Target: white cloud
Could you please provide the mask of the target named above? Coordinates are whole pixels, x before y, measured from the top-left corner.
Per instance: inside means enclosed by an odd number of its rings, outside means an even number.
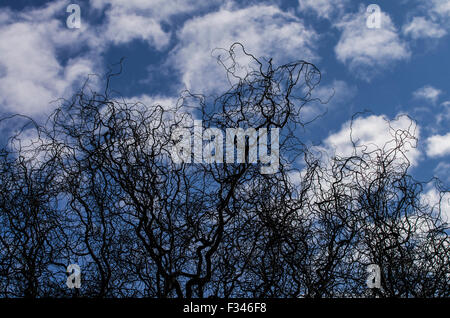
[[[49,141],[38,134],[37,130],[33,128],[30,128],[20,132],[18,130],[15,138],[11,139],[8,145],[10,149],[14,152],[16,156],[20,156],[24,158],[26,162],[29,167],[37,168],[40,167],[46,156],[46,153],[40,149],[46,145]]]
[[[395,119],[390,121],[383,116],[370,115],[372,116],[355,118],[351,121],[344,123],[339,131],[331,134],[324,140],[321,145],[310,148],[313,156],[308,159],[314,161],[318,159],[322,169],[317,170],[318,175],[314,177],[310,195],[315,200],[327,200],[328,198],[317,197],[317,193],[327,194],[335,181],[346,187],[342,190],[349,196],[358,195],[358,191],[353,185],[368,186],[379,178],[381,170],[389,174],[388,178],[398,176],[399,170],[404,171],[410,166],[417,166],[421,154],[415,145],[420,133],[420,128],[406,115],[399,116]],[[290,174],[291,181],[299,184],[307,172],[305,167],[303,171]],[[340,163],[354,156],[361,158],[367,165],[361,164],[356,160],[345,161],[346,169],[341,170]],[[320,186],[320,192],[316,191]]]
[[[257,57],[264,56],[273,57],[275,65],[300,59],[315,60],[314,50],[318,36],[314,30],[307,29],[299,18],[292,14],[284,12],[275,6],[257,5],[241,9],[235,9],[231,3],[217,11],[187,21],[177,35],[179,42],[172,54],[169,62],[177,68],[182,74],[182,82],[184,86],[197,92],[206,93],[229,86],[223,68],[215,61],[220,51],[214,51],[215,56],[211,56],[212,51],[217,48],[227,49],[235,42],[240,42],[244,45],[246,50]],[[240,59],[241,65],[246,65],[251,59]]]
[[[317,86],[312,93],[312,98],[320,98],[323,102],[329,100],[330,104],[340,104],[352,98],[356,95],[356,87],[351,86],[344,81],[340,80],[334,80],[331,84],[322,86]]]
[[[445,121],[450,121],[450,101],[445,101],[447,102],[443,102],[441,105],[443,108],[443,110],[436,115],[436,120],[438,124],[440,124]]]
[[[117,45],[130,42],[133,40],[138,39],[145,41],[151,46],[160,49],[164,48],[170,41],[170,33],[164,32],[159,22],[152,18],[135,14],[136,13],[125,13],[118,7],[114,7],[114,9],[108,12],[107,18],[108,20],[107,26],[105,31],[105,35],[107,39]]]
[[[150,46],[162,51],[169,44],[172,34],[172,30],[164,30],[162,23],[170,23],[171,17],[184,13],[190,13],[215,4],[218,0],[210,1],[180,0],[130,0],[126,1],[120,0],[90,0],[90,4],[94,9],[105,10],[106,23],[104,23],[101,37],[115,44],[122,44],[130,42],[134,40],[141,40],[147,42]]]
[[[450,163],[446,162],[439,162],[435,169],[434,170],[435,175],[442,179],[441,180],[448,182],[450,182]]]
[[[367,117],[360,117],[345,123],[339,132],[332,134],[325,139],[324,144],[326,149],[333,154],[340,157],[352,156],[355,152],[360,155],[363,151],[367,153],[380,149],[387,153],[398,147],[398,141],[401,137],[404,140],[400,149],[402,152],[392,152],[396,159],[404,160],[403,153],[412,165],[416,166],[420,157],[420,153],[416,146],[416,140],[419,136],[420,132],[420,128],[407,116],[399,116],[396,120],[389,121],[383,116],[372,115]],[[353,146],[352,140],[356,144],[356,150]],[[397,143],[395,140],[397,136]]]
[[[440,25],[429,20],[424,17],[414,17],[411,22],[410,22],[403,27],[403,34],[410,36],[414,39],[425,38],[441,38],[447,34],[446,30],[441,27]]]
[[[442,91],[433,87],[429,85],[428,85],[419,89],[413,93],[414,98],[419,99],[423,99],[428,101],[434,104],[436,103],[439,97],[442,93]]]
[[[304,106],[302,110],[303,120],[308,121],[313,119],[319,115],[324,113],[326,110],[345,103],[349,103],[355,96],[357,91],[356,87],[351,86],[344,81],[338,80],[334,80],[331,84],[327,85],[320,85],[313,90],[311,97],[313,99],[318,99],[321,101],[312,101]]]
[[[336,26],[342,33],[338,43],[335,48],[336,57],[339,61],[348,65],[351,71],[356,72],[356,75],[364,79],[369,80],[375,75],[390,65],[397,61],[408,59],[410,57],[410,53],[405,43],[400,39],[396,28],[389,15],[381,11],[381,28],[368,28],[366,24],[367,14],[362,6],[357,14],[347,14]]]
[[[421,1],[416,0],[419,5],[416,9],[413,9],[413,14],[418,14],[403,26],[403,31],[405,35],[410,35],[413,39],[430,38],[439,39],[447,35],[450,28],[449,17],[450,19],[450,1],[446,0],[435,0]]]
[[[10,18],[0,19],[0,54],[2,58],[0,62],[0,108],[4,111],[22,113],[28,115],[37,115],[44,114],[53,107],[49,103],[72,92],[72,87],[86,79],[87,74],[94,72],[95,55],[89,50],[83,51],[92,41],[92,33],[88,31],[89,25],[84,23],[81,30],[71,30],[66,27],[64,20],[55,18],[55,15],[61,12],[65,12],[66,1],[56,1],[42,8],[20,12],[6,11]],[[58,53],[63,49],[69,52],[68,60],[64,63],[59,62]]]
[[[440,213],[442,218],[446,222],[450,222],[450,193],[439,193],[435,187],[429,186],[429,190],[421,195],[421,199],[423,203],[429,205],[436,213]]]
[[[343,12],[349,2],[348,0],[299,0],[299,11],[312,11],[321,18],[330,19],[330,17]]]
[[[0,110],[8,112],[16,112],[33,116],[46,114],[56,106],[49,103],[61,97],[71,96],[75,87],[77,90],[90,73],[101,73],[101,54],[112,44],[123,44],[137,39],[147,42],[152,48],[164,49],[170,41],[171,31],[164,30],[162,23],[167,22],[176,14],[190,12],[209,6],[215,2],[199,3],[193,0],[173,0],[168,2],[162,0],[146,1],[90,0],[91,8],[105,11],[105,22],[95,26],[91,25],[84,17],[88,16],[88,8],[81,6],[82,20],[81,29],[68,29],[65,23],[67,0],[58,0],[41,7],[26,9],[20,12],[9,9],[0,12],[0,57]],[[64,62],[60,57],[64,51]]]
[[[450,133],[445,134],[447,135],[434,135],[428,138],[427,141],[427,155],[430,157],[440,157],[448,155],[450,155]]]
[[[221,2],[218,0],[203,1],[191,0],[131,0],[124,1],[122,0],[90,0],[90,5],[96,9],[103,9],[107,7],[112,8],[119,8],[123,11],[138,13],[139,12],[147,14],[161,21],[168,21],[173,16],[179,14],[193,12],[199,9],[205,8]]]
[[[450,17],[450,1],[448,0],[431,0],[427,3],[430,5],[430,11],[432,15],[438,16],[444,18]]]

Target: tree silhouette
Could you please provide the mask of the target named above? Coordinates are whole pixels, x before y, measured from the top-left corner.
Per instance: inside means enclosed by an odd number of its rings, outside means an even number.
[[[312,92],[320,82],[321,72],[312,64],[302,60],[276,67],[271,60],[261,60],[246,52],[241,44],[236,43],[219,54],[218,61],[225,69],[230,86],[226,92],[214,98],[184,91],[175,106],[147,105],[131,102],[114,93],[109,87],[115,73],[108,73],[104,93],[95,92],[87,83],[69,100],[64,100],[42,126],[29,119],[22,130],[10,138],[0,152],[0,290],[3,297],[227,297],[449,297],[449,245],[448,226],[440,215],[440,206],[432,206],[422,200],[425,184],[414,179],[409,173],[409,163],[404,148],[416,140],[409,130],[396,129],[390,141],[381,147],[366,147],[353,143],[354,153],[350,156],[324,156],[308,146],[299,138],[298,129],[308,124],[303,115],[304,106],[313,101]],[[280,129],[278,172],[271,174],[261,174],[262,161],[253,164],[249,158],[250,141],[247,137],[245,163],[175,163],[171,158],[174,131],[181,126],[193,131],[193,119],[201,119],[205,128]],[[80,290],[66,287],[66,266],[77,263],[82,269],[82,285]],[[381,289],[369,290],[366,285],[367,267],[375,263],[381,268]],[[252,61],[245,68],[239,64],[238,56],[243,54]],[[301,173],[300,181],[293,181],[293,173]],[[304,164],[300,171],[296,164],[300,158]],[[437,187],[442,199],[446,191]],[[34,132],[31,138],[25,132]]]

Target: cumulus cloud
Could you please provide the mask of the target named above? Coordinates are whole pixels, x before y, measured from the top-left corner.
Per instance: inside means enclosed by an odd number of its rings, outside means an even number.
[[[428,85],[419,89],[414,92],[413,93],[414,98],[426,100],[434,104],[436,103],[439,97],[442,93],[442,91],[429,85]]]
[[[349,2],[348,0],[299,0],[299,11],[310,11],[315,13],[318,17],[322,18],[329,19],[337,14],[342,14]]]
[[[417,14],[420,10],[420,15],[413,16],[413,18],[403,26],[403,33],[414,39],[428,38],[435,39],[439,39],[447,35],[450,28],[449,17],[450,19],[450,1],[446,0],[440,0],[418,1],[416,2],[420,5],[412,12]]]
[[[334,80],[333,82],[327,85],[320,85],[313,90],[311,97],[313,99],[319,99],[316,101],[312,101],[306,105],[302,110],[303,116],[305,116],[304,120],[308,121],[313,119],[319,115],[324,113],[328,109],[350,102],[355,96],[357,92],[356,87],[350,85],[344,81],[340,80]]]
[[[153,46],[158,49],[164,48],[170,42],[170,33],[163,31],[161,25],[155,19],[135,14],[136,13],[125,13],[115,6],[114,9],[108,12],[108,16],[107,17],[108,21],[105,33],[106,38],[115,44],[122,44],[130,42],[133,40],[138,39],[145,41],[151,46]]]
[[[340,130],[331,134],[322,141],[321,145],[310,148],[315,159],[319,158],[323,174],[312,182],[319,184],[322,190],[329,189],[338,178],[340,183],[350,185],[344,190],[352,196],[353,186],[356,182],[361,185],[367,185],[379,177],[380,160],[384,161],[384,169],[398,172],[399,167],[404,170],[410,166],[417,166],[421,155],[417,148],[416,142],[420,134],[420,127],[406,115],[399,116],[392,121],[383,116],[372,115],[365,117],[358,117],[343,124]],[[354,161],[350,161],[345,164],[350,170],[342,175],[336,174],[335,159],[344,159],[357,156],[363,159],[368,165],[361,166]],[[295,184],[299,184],[307,172],[306,167],[302,170],[290,173],[290,178]],[[298,163],[304,167],[306,163],[302,161]]]
[[[195,91],[204,93],[214,91],[228,86],[223,67],[214,61],[222,51],[212,51],[217,48],[223,48],[227,49],[235,42],[240,42],[244,45],[246,50],[257,57],[266,56],[274,57],[274,64],[302,59],[309,60],[316,60],[315,47],[318,36],[315,31],[306,27],[301,19],[290,13],[284,12],[275,6],[257,5],[241,9],[235,8],[231,3],[217,11],[187,21],[181,30],[177,33],[178,43],[171,55],[169,63],[179,70],[182,76],[182,82],[184,86]],[[249,59],[238,60],[243,65],[249,62]]]
[[[438,16],[443,18],[447,18],[450,17],[450,1],[446,0],[430,0],[428,3],[430,10],[431,15]]]
[[[97,25],[90,24],[87,18],[82,20],[81,29],[68,29],[65,23],[67,0],[58,0],[41,7],[33,7],[20,12],[9,9],[3,10],[0,14],[0,57],[0,107],[1,111],[22,113],[28,115],[44,115],[55,107],[50,103],[58,98],[70,96],[79,87],[89,74],[102,72],[101,54],[112,44],[121,45],[137,39],[147,42],[153,48],[162,49],[169,43],[171,33],[162,27],[163,21],[169,21],[172,16],[185,12],[191,12],[207,5],[205,4],[195,5],[195,1],[174,0],[169,2],[159,1],[116,1],[90,0],[91,8],[105,11],[105,20]],[[90,9],[82,6],[82,17],[88,17]]]
[[[16,112],[31,115],[42,114],[51,109],[49,102],[72,92],[72,87],[86,78],[87,74],[94,72],[95,55],[89,50],[83,51],[89,43],[93,43],[92,32],[85,31],[90,27],[87,23],[83,23],[81,30],[72,30],[67,28],[64,20],[56,18],[57,14],[65,11],[66,1],[55,1],[42,8],[26,10],[22,12],[6,11],[0,21],[0,54],[2,58],[0,62],[0,109],[9,112]],[[61,50],[67,51],[69,55],[65,63],[61,62],[58,56]]]
[[[26,160],[28,167],[39,168],[46,157],[46,153],[41,150],[50,141],[40,136],[37,130],[33,128],[29,128],[22,131],[16,131],[15,138],[11,139],[8,146],[18,157],[19,155]]]
[[[172,0],[154,0],[150,1],[146,0],[131,0],[127,1],[119,0],[90,0],[91,6],[95,9],[105,11],[106,21],[103,26],[103,31],[101,36],[107,41],[111,42],[117,45],[127,43],[136,40],[141,40],[147,43],[151,47],[160,50],[164,49],[169,43],[172,35],[172,31],[163,29],[163,23],[170,23],[172,18],[177,15],[184,13],[190,13],[214,5],[218,1]]]
[[[403,34],[410,36],[414,39],[425,38],[440,38],[446,35],[447,31],[440,25],[429,20],[424,17],[414,17],[410,22],[403,27]]]
[[[330,104],[340,104],[352,98],[356,95],[356,87],[351,86],[344,81],[340,80],[334,80],[331,84],[327,85],[319,86],[312,91],[312,98],[319,98],[323,101],[329,101]]]
[[[443,122],[448,121],[446,122],[450,121],[450,101],[446,101],[441,104],[441,107],[444,109],[436,115],[436,120],[438,124],[441,124]]]
[[[406,45],[400,38],[397,30],[389,15],[381,11],[381,28],[368,28],[366,24],[367,16],[365,9],[361,7],[358,13],[346,15],[340,22],[336,23],[336,27],[342,31],[341,37],[335,48],[336,57],[339,61],[348,65],[351,71],[355,71],[356,75],[364,79],[369,80],[375,75],[395,62],[410,58],[410,53]]]
[[[450,182],[450,163],[448,162],[439,162],[435,169],[434,170],[435,175],[443,180],[447,182]]]
[[[363,152],[368,153],[378,149],[383,149],[385,154],[399,146],[394,138],[401,138],[405,141],[400,149],[412,166],[416,166],[420,157],[420,153],[416,146],[416,139],[418,139],[420,133],[420,129],[408,116],[400,116],[394,120],[389,121],[383,116],[372,115],[367,117],[359,117],[352,121],[344,123],[339,132],[330,135],[324,140],[324,144],[328,152],[340,157],[352,156],[355,152],[360,155]],[[399,155],[398,159],[403,160],[402,154],[397,153],[394,155]],[[352,145],[355,144],[356,148]]]
[[[445,134],[447,135],[434,135],[428,138],[426,144],[427,142],[427,155],[430,157],[441,157],[443,156],[450,155],[450,133]]]
[[[427,191],[421,195],[421,201],[429,206],[434,210],[436,214],[440,213],[444,222],[450,222],[450,193],[439,193],[435,187],[429,186]]]

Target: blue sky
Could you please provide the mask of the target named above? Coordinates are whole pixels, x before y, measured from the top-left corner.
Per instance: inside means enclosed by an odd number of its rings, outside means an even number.
[[[50,102],[60,97],[69,98],[80,86],[88,74],[106,74],[108,66],[125,57],[123,74],[113,82],[113,87],[130,100],[139,100],[145,103],[173,104],[182,90],[188,88],[197,93],[216,94],[227,88],[223,71],[210,54],[215,47],[228,48],[235,40],[243,43],[247,51],[259,57],[273,57],[274,63],[279,65],[300,59],[314,62],[322,72],[322,81],[314,96],[327,99],[335,89],[335,95],[327,105],[311,104],[309,116],[326,111],[324,117],[309,125],[304,133],[306,141],[342,153],[347,151],[349,140],[348,122],[354,113],[369,109],[371,113],[360,115],[356,127],[362,141],[382,144],[388,137],[388,128],[383,122],[383,117],[393,120],[399,128],[409,124],[401,115],[406,114],[418,121],[415,131],[420,139],[416,149],[410,149],[408,156],[413,163],[411,172],[422,181],[436,174],[448,185],[450,181],[450,89],[449,85],[450,67],[450,0],[398,0],[368,1],[332,0],[283,0],[263,1],[135,0],[35,1],[15,0],[0,2],[0,114],[22,113],[41,120],[58,105]],[[81,7],[81,29],[68,29],[66,8],[72,2]],[[367,6],[377,4],[381,9],[381,28],[367,28]]]

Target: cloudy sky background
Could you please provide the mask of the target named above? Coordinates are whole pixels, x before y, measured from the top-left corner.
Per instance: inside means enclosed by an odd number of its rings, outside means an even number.
[[[149,104],[157,102],[168,104],[174,103],[183,89],[187,88],[199,93],[212,94],[222,91],[228,84],[222,68],[217,65],[211,50],[218,47],[227,48],[235,41],[243,43],[247,51],[259,57],[272,57],[274,64],[279,65],[301,59],[315,63],[322,72],[322,82],[314,95],[326,100],[336,91],[328,105],[315,104],[310,107],[311,115],[327,110],[325,116],[307,127],[304,140],[344,153],[349,151],[349,121],[356,112],[368,110],[372,113],[360,116],[353,127],[362,142],[381,144],[390,138],[389,128],[383,118],[393,119],[395,127],[406,127],[410,123],[399,115],[406,114],[418,121],[414,133],[420,138],[418,148],[407,155],[413,164],[412,173],[423,181],[437,175],[448,185],[450,181],[450,58],[450,0],[386,0],[380,1],[320,0],[227,1],[211,0],[104,0],[64,1],[13,0],[0,2],[0,116],[18,112],[41,120],[59,104],[51,102],[60,97],[69,98],[80,86],[89,74],[105,74],[109,66],[126,57],[122,76],[114,80],[113,87],[126,97]],[[381,29],[369,29],[366,25],[366,8],[374,2],[382,9]],[[81,29],[69,29],[66,25],[67,7],[71,2],[81,6]]]

